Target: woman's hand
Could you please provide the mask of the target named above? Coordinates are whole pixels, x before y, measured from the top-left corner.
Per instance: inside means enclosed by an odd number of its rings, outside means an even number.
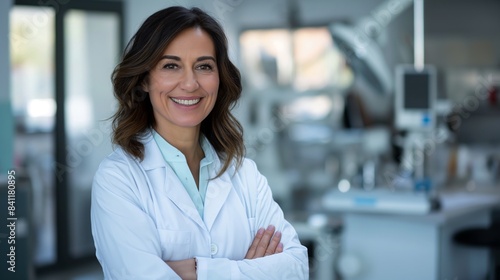
[[[280,243],[281,239],[281,232],[275,232],[275,227],[271,225],[265,230],[263,228],[259,229],[244,259],[253,259],[275,254],[283,252],[283,245],[284,244]],[[187,260],[175,261],[166,261],[167,265],[178,275],[185,280],[196,279],[197,277],[195,266],[195,259],[185,259]]]
[[[281,239],[281,232],[275,232],[275,227],[271,225],[265,230],[263,228],[259,229],[244,259],[253,259],[274,254],[283,252],[283,245],[284,244],[280,243]]]
[[[173,270],[174,270],[176,274],[180,276],[183,280],[193,280],[197,279],[197,276],[195,266],[195,258],[190,258],[192,259],[188,259],[179,261],[166,261],[167,265]]]

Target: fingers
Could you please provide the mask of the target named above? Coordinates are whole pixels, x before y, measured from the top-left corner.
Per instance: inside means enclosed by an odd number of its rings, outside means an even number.
[[[194,258],[190,258],[188,259],[176,261],[165,261],[168,266],[178,275],[183,279],[196,279],[196,271],[195,260]]]
[[[254,257],[258,258],[264,256],[267,250],[274,233],[275,229],[276,228],[272,225],[269,225],[265,231],[257,247],[256,252]]]
[[[276,249],[275,253],[282,253],[283,251],[283,247],[284,247],[283,243],[279,243]]]
[[[258,245],[260,242],[262,238],[264,233],[264,229],[262,228],[260,229],[259,229],[245,257],[245,259],[252,259],[256,256],[255,255]]]
[[[280,233],[279,231],[275,233],[265,251],[265,256],[271,255],[276,253],[276,250],[281,240],[281,231]]]
[[[252,259],[270,255],[283,252],[283,245],[280,241],[282,236],[281,232],[275,232],[275,227],[271,225],[266,229],[260,228],[257,233],[244,259]]]

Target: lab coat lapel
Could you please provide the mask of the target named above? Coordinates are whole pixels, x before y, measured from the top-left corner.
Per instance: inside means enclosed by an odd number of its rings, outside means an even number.
[[[210,231],[228,196],[232,188],[230,177],[231,172],[227,171],[219,177],[209,181],[205,198],[204,207],[204,219],[202,220],[193,202],[184,188],[181,181],[177,177],[169,165],[165,162],[157,145],[154,141],[151,131],[141,140],[145,147],[145,155],[144,159],[141,163],[146,171],[158,168],[165,168],[165,178],[163,186],[166,195],[184,214],[195,222],[201,227]],[[214,165],[209,175],[210,178],[215,178],[216,172],[221,168],[221,163],[215,151],[212,151],[212,157],[214,160]]]
[[[183,213],[195,222],[202,228],[206,228],[192,200],[187,192],[184,188],[181,181],[177,177],[174,172],[169,166],[165,166],[166,174],[165,182],[164,187],[167,196]]]
[[[227,199],[230,192],[232,188],[232,184],[229,177],[228,172],[226,172],[219,177],[209,181],[206,194],[204,208],[204,219],[206,227],[210,231],[216,219]]]
[[[169,165],[164,160],[150,130],[141,140],[145,147],[144,152],[145,154],[144,159],[141,164],[145,170],[150,170],[164,168],[165,170],[165,179],[164,177],[162,188],[167,197],[188,217],[198,224],[201,228],[206,228],[196,208],[189,195],[183,186],[181,181],[177,177],[175,173]]]

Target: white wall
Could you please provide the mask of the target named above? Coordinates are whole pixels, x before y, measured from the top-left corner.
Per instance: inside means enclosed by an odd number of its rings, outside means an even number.
[[[164,8],[175,5],[190,6],[190,0],[149,0],[145,1],[129,0],[124,0],[125,14],[125,43],[127,43],[147,17],[151,15],[155,12]]]
[[[0,171],[1,176],[5,175],[7,170],[13,167],[13,117],[10,102],[10,66],[9,43],[9,14],[13,1],[14,0],[8,0],[4,1],[0,1],[0,136]]]
[[[216,18],[217,18],[224,28],[230,44],[230,54],[233,61],[237,60],[236,50],[237,46],[236,42],[238,37],[237,29],[233,28],[233,19],[232,14],[239,9],[240,3],[249,2],[248,0],[210,0],[206,1],[200,0],[149,0],[145,1],[129,0],[124,0],[125,6],[125,43],[127,43],[147,17],[157,11],[168,7],[177,5],[187,7],[191,7],[195,6],[201,8]]]

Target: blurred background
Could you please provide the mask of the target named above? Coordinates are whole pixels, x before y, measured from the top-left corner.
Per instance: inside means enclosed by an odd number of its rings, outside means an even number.
[[[115,109],[110,76],[121,55],[124,46],[146,18],[155,11],[173,5],[198,6],[217,18],[224,27],[229,41],[231,58],[241,71],[244,85],[243,96],[234,112],[244,127],[247,156],[256,161],[261,172],[267,177],[275,198],[309,250],[311,279],[500,279],[500,214],[500,0],[207,0],[7,0],[0,2],[0,144],[1,220],[6,222],[8,170],[16,171],[16,274],[8,272],[6,266],[8,228],[0,230],[2,279],[103,279],[95,254],[90,228],[90,192],[93,176],[101,160],[112,151],[109,120]]]

